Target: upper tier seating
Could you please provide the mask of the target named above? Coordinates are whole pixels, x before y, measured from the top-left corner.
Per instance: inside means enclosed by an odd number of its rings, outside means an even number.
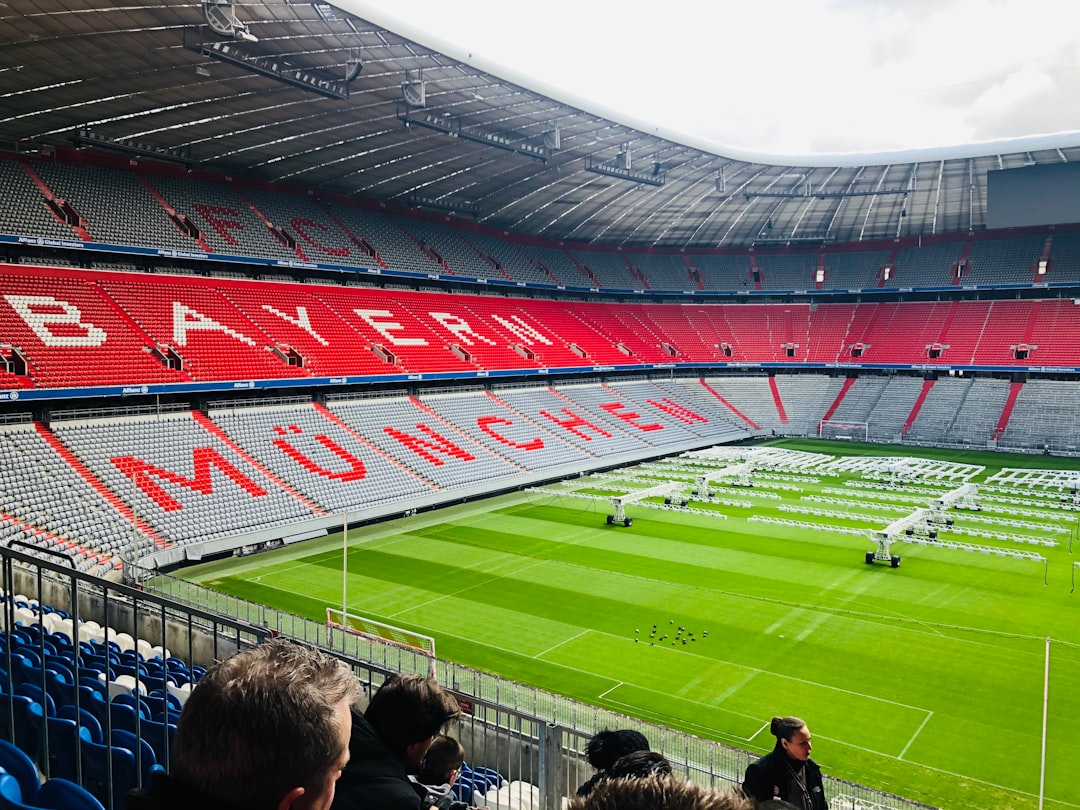
[[[20,162],[0,159],[0,186],[3,190],[3,203],[0,207],[0,232],[17,235],[37,236],[55,239],[73,239],[78,237],[71,226],[59,220],[48,208],[43,194],[30,178]]]
[[[621,254],[609,251],[593,251],[571,250],[569,252],[578,264],[589,269],[601,288],[620,289],[641,289],[643,284],[632,276],[631,269],[626,260]]]
[[[529,245],[519,245],[521,251],[540,263],[556,280],[557,284],[580,287],[584,286],[591,287],[595,286],[593,279],[589,278],[588,274],[579,268],[568,254],[561,249]]]
[[[392,270],[430,274],[443,272],[443,268],[433,259],[424,254],[414,238],[404,231],[395,221],[381,212],[332,203],[328,201],[323,203],[331,216],[351,233],[367,241],[380,255],[385,265]]]
[[[510,234],[456,226],[452,218],[444,222],[358,207],[351,202],[265,187],[248,187],[242,182],[209,182],[184,176],[159,177],[117,169],[69,165],[55,161],[0,159],[0,184],[8,198],[0,214],[0,232],[54,239],[81,239],[170,250],[201,250],[291,262],[301,260],[427,274],[447,273],[481,278],[615,289],[652,289],[742,291],[759,286],[763,290],[810,290],[816,288],[815,271],[823,262],[826,272],[823,289],[873,288],[879,285],[879,274],[891,254],[887,249],[795,251],[788,247],[764,248],[715,255],[658,248],[657,252],[523,245]],[[1034,265],[1042,255],[1047,235],[992,238],[979,237],[919,246],[898,246],[886,286],[946,286],[956,283],[954,266],[969,249],[961,284],[1024,284],[1080,278],[1076,233],[1052,234],[1048,277],[1033,276]],[[81,216],[83,221],[68,225],[46,206],[47,197],[69,203],[68,216]],[[171,212],[198,228],[196,233],[185,233]],[[752,264],[761,272],[757,284],[751,278]],[[687,272],[687,260],[698,274]]]
[[[698,289],[698,285],[691,277],[684,256],[679,254],[641,253],[626,253],[627,259],[640,270],[648,282],[649,290],[691,290]]]
[[[485,261],[481,254],[466,241],[454,230],[440,223],[431,222],[405,217],[393,218],[402,229],[406,230],[423,245],[429,245],[444,260],[455,275],[483,278],[500,279],[507,279],[507,276]]]
[[[887,262],[890,255],[890,251],[856,251],[852,252],[828,252],[825,257],[826,275],[822,287],[826,289],[859,289],[876,287],[880,270]]]
[[[1041,278],[1035,277],[1036,281],[1058,282],[1080,280],[1080,233],[1059,233],[1054,235],[1048,259],[1049,266],[1047,275]]]
[[[901,248],[897,253],[893,275],[885,285],[889,287],[906,286],[945,286],[951,284],[953,279],[951,273],[953,266],[960,260],[964,247],[962,243],[947,243],[943,244]]]
[[[756,263],[761,275],[761,285],[763,289],[792,290],[810,290],[815,288],[814,273],[818,265],[818,256],[814,254],[757,254]]]
[[[295,240],[300,256],[308,261],[359,267],[377,267],[377,262],[342,226],[335,218],[311,199],[294,195],[281,194],[258,189],[246,189],[244,194],[269,220],[282,229]]]
[[[1032,271],[1038,260],[1045,242],[1045,237],[1040,235],[1022,237],[988,240],[977,240],[973,242],[961,283],[965,285],[1020,283],[1032,283],[1034,279]]]
[[[34,165],[40,176],[56,195],[71,202],[86,221],[86,231],[95,242],[192,251],[200,248],[192,238],[181,233],[169,218],[166,211],[139,177],[129,172],[93,167],[72,167],[59,164],[42,163]]]
[[[751,265],[747,255],[722,255],[694,254],[690,258],[692,264],[701,274],[706,290],[737,291],[747,289],[751,283]]]
[[[477,231],[463,231],[458,234],[477,251],[489,257],[499,265],[508,278],[515,281],[543,284],[555,284],[560,283],[552,276],[548,275],[538,263],[523,252],[520,246],[501,238]]]
[[[176,212],[187,216],[200,230],[203,241],[216,253],[246,256],[270,257],[285,260],[298,260],[296,252],[283,244],[272,233],[269,227],[239,191],[228,186],[184,179],[154,177],[149,179],[150,183]]]

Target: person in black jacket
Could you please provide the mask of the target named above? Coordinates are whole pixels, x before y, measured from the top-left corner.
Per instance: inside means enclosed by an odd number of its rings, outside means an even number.
[[[595,734],[586,745],[585,752],[587,760],[598,772],[577,789],[576,795],[586,797],[596,784],[607,776],[607,772],[620,757],[639,751],[650,751],[648,739],[642,734],[634,730],[604,730]]]
[[[787,801],[800,810],[828,810],[820,767],[810,757],[812,746],[811,734],[804,721],[795,717],[773,717],[770,726],[770,731],[777,738],[773,751],[748,766],[742,786],[744,792],[752,798],[761,801],[776,799]]]
[[[419,810],[423,788],[418,791],[408,776],[417,772],[431,744],[446,724],[460,715],[460,708],[456,699],[442,689],[434,679],[416,675],[392,675],[380,686],[362,715],[354,711],[352,719],[352,734],[349,745],[350,759],[338,782],[332,810]]]
[[[128,796],[126,806],[130,810],[192,810],[196,808],[247,810],[327,810],[334,797],[336,781],[347,760],[351,726],[350,706],[360,697],[360,685],[349,668],[337,658],[289,640],[272,640],[237,653],[212,667],[192,692],[181,715],[172,749],[172,773],[155,773],[148,788]]]

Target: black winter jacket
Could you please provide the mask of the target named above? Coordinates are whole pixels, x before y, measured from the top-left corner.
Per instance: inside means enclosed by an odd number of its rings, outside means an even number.
[[[354,711],[352,715],[352,731],[349,745],[350,759],[336,785],[336,795],[330,810],[420,810],[420,796],[412,784],[402,761],[389,750],[362,715]]]
[[[771,752],[748,766],[742,787],[744,792],[750,797],[759,801],[767,801],[775,798],[788,801],[794,786],[795,779],[788,765],[789,759],[784,749],[778,746]],[[827,810],[828,806],[825,798],[820,767],[812,760],[808,759],[805,764],[805,776],[807,792],[812,810]],[[794,801],[795,806],[801,809],[805,805],[799,801]]]

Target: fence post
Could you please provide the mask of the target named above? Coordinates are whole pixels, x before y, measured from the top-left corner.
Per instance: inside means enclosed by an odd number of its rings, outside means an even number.
[[[559,810],[560,804],[559,777],[562,754],[562,734],[560,728],[553,721],[539,727],[540,731],[539,744],[539,774],[540,810]]]

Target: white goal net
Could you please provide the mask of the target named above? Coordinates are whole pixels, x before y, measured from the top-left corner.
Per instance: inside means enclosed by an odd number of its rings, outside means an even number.
[[[434,638],[369,618],[328,607],[326,611],[327,643],[332,644],[334,631],[338,631],[354,637],[358,641],[363,642],[369,653],[379,646],[387,647],[409,652],[426,660],[424,668],[434,678],[436,657]],[[380,658],[386,656],[374,656]]]
[[[846,440],[864,442],[868,442],[868,421],[845,421],[831,420],[820,420],[818,428],[818,437],[824,439]]]

